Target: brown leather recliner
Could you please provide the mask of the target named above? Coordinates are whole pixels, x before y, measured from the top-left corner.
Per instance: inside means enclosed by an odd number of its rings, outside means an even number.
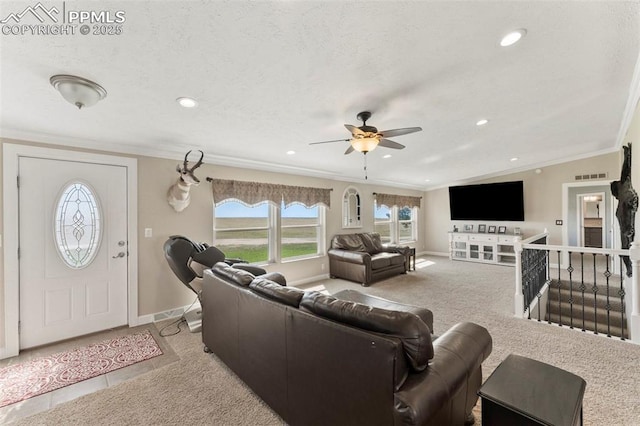
[[[409,267],[409,247],[382,244],[379,233],[372,232],[368,233],[337,234],[332,238],[331,247],[328,251],[330,275],[332,277],[342,278],[360,283],[364,286],[368,286],[372,282],[392,276],[405,273]]]
[[[461,425],[468,421],[482,380],[481,364],[491,352],[492,340],[486,329],[473,323],[459,323],[432,342],[430,329],[425,321],[430,322],[431,316],[415,309],[391,310],[345,300],[315,292],[282,286],[264,277],[255,278],[246,272],[220,263],[205,272],[202,296],[204,346],[220,359],[289,425],[381,426],[398,425]],[[366,296],[350,296],[356,300],[366,300]]]

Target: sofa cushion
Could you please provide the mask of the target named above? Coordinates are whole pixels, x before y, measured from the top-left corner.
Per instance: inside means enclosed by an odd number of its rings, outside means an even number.
[[[301,300],[305,293],[304,291],[296,288],[283,286],[264,277],[257,277],[250,283],[249,288],[255,292],[270,299],[293,307],[298,308]]]
[[[248,287],[255,277],[254,275],[247,271],[242,270],[234,268],[230,266],[223,262],[217,262],[212,268],[213,273],[218,276],[225,278],[230,281],[240,286],[244,287]]]
[[[415,314],[373,307],[359,303],[342,300],[316,292],[306,292],[300,303],[300,307],[319,316],[370,331],[386,334],[400,339],[407,359],[414,370],[421,371],[427,367],[428,362],[434,355],[429,327]]]
[[[340,249],[350,251],[359,251],[363,252],[367,251],[359,235],[360,234],[341,234],[333,236],[331,247],[335,249]]]
[[[366,251],[370,254],[375,254],[383,251],[383,246],[381,240],[380,233],[371,232],[369,233],[363,233],[357,234],[361,239]]]
[[[371,256],[371,270],[377,270],[391,266],[390,253],[379,253]]]
[[[277,272],[270,272],[262,275],[255,275],[258,277],[267,279],[283,286],[287,285],[286,279],[281,273]]]
[[[405,257],[403,254],[399,253],[389,253],[392,255],[389,257],[391,265],[401,265],[405,263]]]
[[[339,299],[355,302],[375,307],[391,310],[403,311],[412,313],[418,316],[428,327],[432,334],[432,341],[436,342],[433,333],[433,313],[427,308],[397,302],[371,295],[362,293],[358,291],[349,289],[345,289],[333,294],[333,296]]]

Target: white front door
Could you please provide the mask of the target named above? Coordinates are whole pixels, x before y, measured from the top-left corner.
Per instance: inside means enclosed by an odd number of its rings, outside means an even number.
[[[127,169],[122,166],[29,157],[19,157],[19,231],[20,349],[27,348],[127,324],[128,316],[128,255]]]

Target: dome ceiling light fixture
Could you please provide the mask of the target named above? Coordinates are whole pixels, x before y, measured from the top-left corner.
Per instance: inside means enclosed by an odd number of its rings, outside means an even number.
[[[198,102],[194,99],[189,97],[180,97],[175,100],[183,107],[186,108],[194,108],[198,106]]]
[[[50,82],[55,89],[59,91],[66,100],[80,109],[94,105],[100,100],[104,99],[107,95],[106,91],[103,87],[96,83],[87,79],[78,76],[61,74],[50,77]]]
[[[510,32],[504,36],[502,38],[500,42],[500,46],[505,47],[511,46],[519,41],[527,34],[527,29],[521,28]]]

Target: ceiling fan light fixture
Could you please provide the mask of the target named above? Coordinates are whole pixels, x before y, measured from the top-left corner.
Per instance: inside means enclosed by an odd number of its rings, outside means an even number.
[[[90,107],[106,97],[107,93],[105,89],[97,83],[81,77],[70,75],[55,75],[50,78],[50,82],[55,89],[59,91],[64,98],[70,103],[76,106],[80,109],[84,107]]]
[[[351,145],[355,150],[359,152],[366,153],[371,151],[375,149],[378,145],[380,139],[373,137],[365,137],[361,138],[355,138],[351,139]]]

